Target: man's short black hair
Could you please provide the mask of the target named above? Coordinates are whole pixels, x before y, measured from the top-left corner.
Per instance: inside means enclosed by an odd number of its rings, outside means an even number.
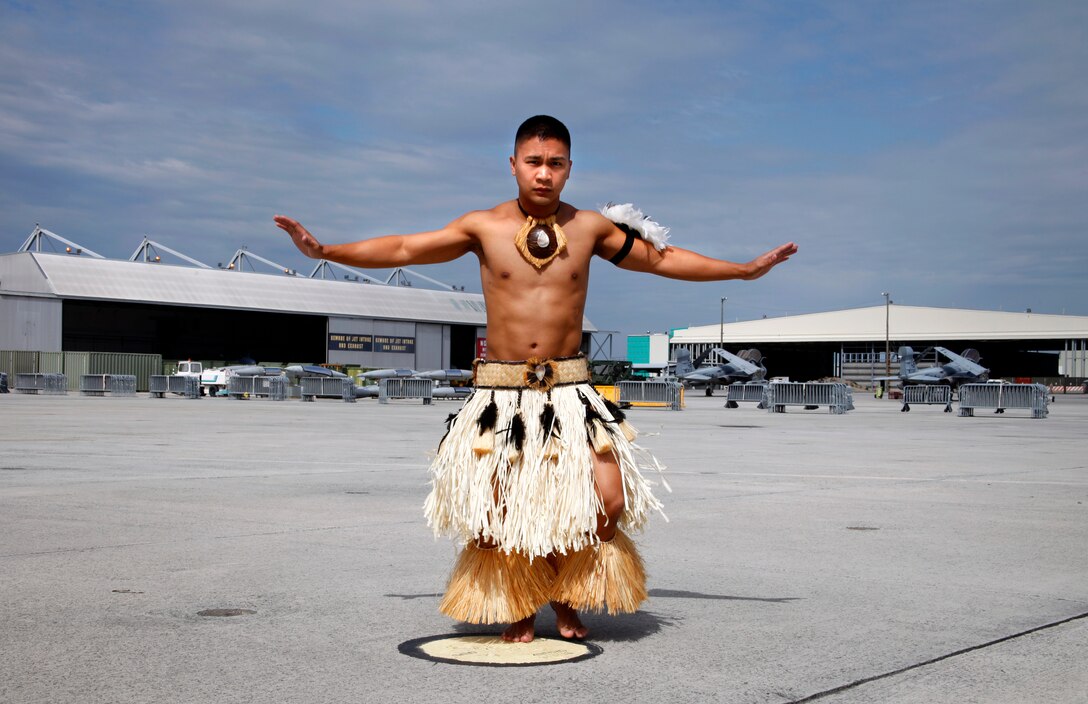
[[[523,122],[517,131],[515,139],[515,151],[522,142],[534,137],[541,140],[552,139],[557,139],[570,150],[571,146],[570,134],[565,125],[556,118],[546,115],[538,115],[529,118]]]

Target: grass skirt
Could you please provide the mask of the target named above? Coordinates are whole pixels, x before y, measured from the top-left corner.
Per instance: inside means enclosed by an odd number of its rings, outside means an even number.
[[[445,593],[439,605],[439,611],[457,620],[480,624],[514,623],[534,614],[550,600],[556,573],[546,560],[538,559],[531,562],[523,555],[503,552],[496,549],[483,550],[470,543],[463,549],[453,570]]]
[[[592,456],[595,451],[614,455],[622,475],[625,508],[617,527],[626,531],[641,530],[651,512],[662,508],[642,470],[663,470],[655,458],[632,441],[636,434],[616,407],[606,403],[589,383],[566,383],[547,390],[530,388],[478,388],[452,420],[431,467],[432,489],[425,503],[425,516],[436,535],[446,535],[466,544],[476,542],[492,544],[505,553],[517,552],[531,560],[553,554],[567,555],[597,544],[597,515],[604,512],[596,491]]]

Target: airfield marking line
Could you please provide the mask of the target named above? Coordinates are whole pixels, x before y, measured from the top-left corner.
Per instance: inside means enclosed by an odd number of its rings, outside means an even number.
[[[673,475],[752,477],[775,477],[805,479],[871,480],[880,481],[929,483],[948,482],[1002,484],[1038,484],[1064,486],[1088,486],[1088,482],[1069,482],[1041,480],[1002,480],[981,478],[977,479],[953,477],[924,478],[916,477],[884,476],[854,475],[828,475],[772,473],[710,473],[669,470],[666,474]],[[1084,469],[1079,467],[1072,469]]]
[[[217,457],[171,456],[171,460],[198,462],[227,462],[234,464],[245,462],[268,464],[314,465],[357,466],[357,463],[342,461],[299,459],[282,459],[253,457],[227,458]],[[103,453],[69,452],[58,451],[37,453],[44,457],[85,457],[90,456],[98,458],[134,458],[149,459],[142,455],[115,453]],[[383,464],[383,466],[407,467],[420,466],[429,466],[429,464],[420,465],[414,464]]]
[[[724,472],[713,472],[707,473],[703,472],[677,471],[667,470],[667,474],[674,475],[728,476],[733,477],[768,477],[826,479],[837,479],[848,480],[853,479],[924,482],[939,481],[931,478],[907,477],[891,477],[856,475],[826,475],[786,473]]]
[[[48,485],[51,489],[133,482],[196,482],[210,480],[289,478],[325,476],[329,475],[372,474],[384,473],[405,468],[427,469],[429,465],[389,465],[392,469],[373,470],[361,468],[338,470],[327,470],[315,472],[291,472],[252,474],[193,476],[138,475],[104,478],[96,478],[78,477],[67,480],[60,480]],[[40,488],[40,485],[11,485],[21,488]],[[65,471],[49,468],[45,468],[39,471]]]
[[[312,472],[287,472],[252,474],[223,475],[219,474],[214,475],[179,476],[161,477],[154,475],[148,475],[147,479],[170,481],[185,481],[209,479],[254,478],[287,477],[333,475],[364,473],[368,474],[389,472],[401,469],[427,469],[430,465],[398,465],[388,464],[376,469],[372,469],[365,467],[356,467],[349,469],[329,469]],[[125,481],[131,477],[120,477],[115,480],[104,479],[100,481]]]
[[[21,553],[12,553],[0,554],[0,559],[6,558],[39,556],[69,553],[90,552],[103,550],[160,545],[170,545],[203,541],[229,540],[243,538],[262,537],[360,529],[369,527],[366,525],[355,525],[351,526],[333,526],[287,530],[232,534],[187,538],[179,540],[163,541],[153,541],[105,545],[90,546],[75,548],[61,548]],[[415,523],[415,521],[404,521],[403,523]]]
[[[961,655],[987,648],[1041,631],[1064,625],[1082,619],[1088,618],[1088,611],[1071,617],[1023,631],[977,645],[961,649],[918,663],[894,670],[858,680],[853,682],[807,696],[787,703],[788,704],[801,704],[814,701],[858,687],[878,680],[885,679],[946,660]]]
[[[1088,486],[1088,483],[1078,482],[1068,482],[1037,480],[1033,481],[1029,480],[997,480],[975,479],[963,479],[951,478],[940,481],[971,483],[1003,484],[1022,485],[1028,485],[1026,484],[1039,485],[1074,486]]]
[[[166,477],[161,478],[152,476],[151,479],[160,479],[170,481],[186,481],[212,479],[259,478],[286,477],[303,477],[329,475],[337,475],[363,473],[373,474],[408,468],[427,469],[430,465],[383,465],[383,469],[374,470],[356,467],[351,469],[333,470],[325,470],[313,472],[289,472],[254,474],[222,475],[192,476]]]

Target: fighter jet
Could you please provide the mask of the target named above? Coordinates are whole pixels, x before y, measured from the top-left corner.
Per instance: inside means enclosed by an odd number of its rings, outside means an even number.
[[[440,369],[436,370],[415,373],[417,377],[441,381],[471,381],[474,373],[470,370],[454,369]]]
[[[714,386],[721,384],[726,385],[736,382],[759,381],[765,379],[766,369],[762,363],[762,354],[756,349],[741,350],[737,355],[720,348],[712,348],[699,356],[692,364],[689,350],[681,349],[676,350],[676,377],[688,388],[704,387],[707,396],[712,396]],[[719,363],[708,366],[701,366],[711,355]]]
[[[390,368],[388,369],[377,369],[359,374],[360,378],[374,380],[388,378],[419,378],[437,381],[470,381],[473,377],[472,370],[450,369],[441,369],[420,372],[412,369],[398,368]]]
[[[432,391],[432,398],[464,399],[472,392],[472,387],[450,387],[447,382],[456,381],[470,381],[474,378],[472,370],[450,369],[440,369],[420,372],[413,369],[399,368],[389,368],[387,369],[377,369],[360,374],[359,378],[375,381],[390,378],[404,378],[425,379],[431,381],[435,385]],[[378,384],[368,386],[360,386],[356,388],[356,398],[378,397]]]
[[[285,367],[283,371],[293,383],[297,383],[298,378],[318,376],[325,377],[340,377],[342,378],[348,376],[341,372],[324,367],[311,365],[300,365],[296,364]]]
[[[396,368],[390,368],[386,369],[378,369],[358,374],[359,378],[367,379],[371,380],[389,378],[401,378],[414,377],[418,374],[414,369]]]
[[[903,386],[918,384],[945,384],[956,388],[965,383],[986,382],[990,370],[978,364],[981,358],[977,350],[969,347],[960,355],[938,345],[919,353],[914,352],[910,346],[899,347],[898,353],[900,360],[900,374],[890,379],[898,379]],[[938,354],[938,365],[918,369],[917,360],[925,356],[932,350]],[[939,363],[942,356],[948,360],[946,363]]]

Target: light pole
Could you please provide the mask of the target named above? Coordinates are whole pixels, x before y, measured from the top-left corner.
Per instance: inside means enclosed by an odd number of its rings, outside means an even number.
[[[724,305],[728,298],[729,297],[720,297],[721,305],[720,328],[720,334],[719,347],[724,347]]]
[[[885,337],[886,345],[885,349],[886,369],[886,377],[890,377],[890,368],[891,364],[890,359],[890,329],[889,325],[890,313],[890,292],[882,292],[881,295],[885,297],[886,316],[886,333]]]

